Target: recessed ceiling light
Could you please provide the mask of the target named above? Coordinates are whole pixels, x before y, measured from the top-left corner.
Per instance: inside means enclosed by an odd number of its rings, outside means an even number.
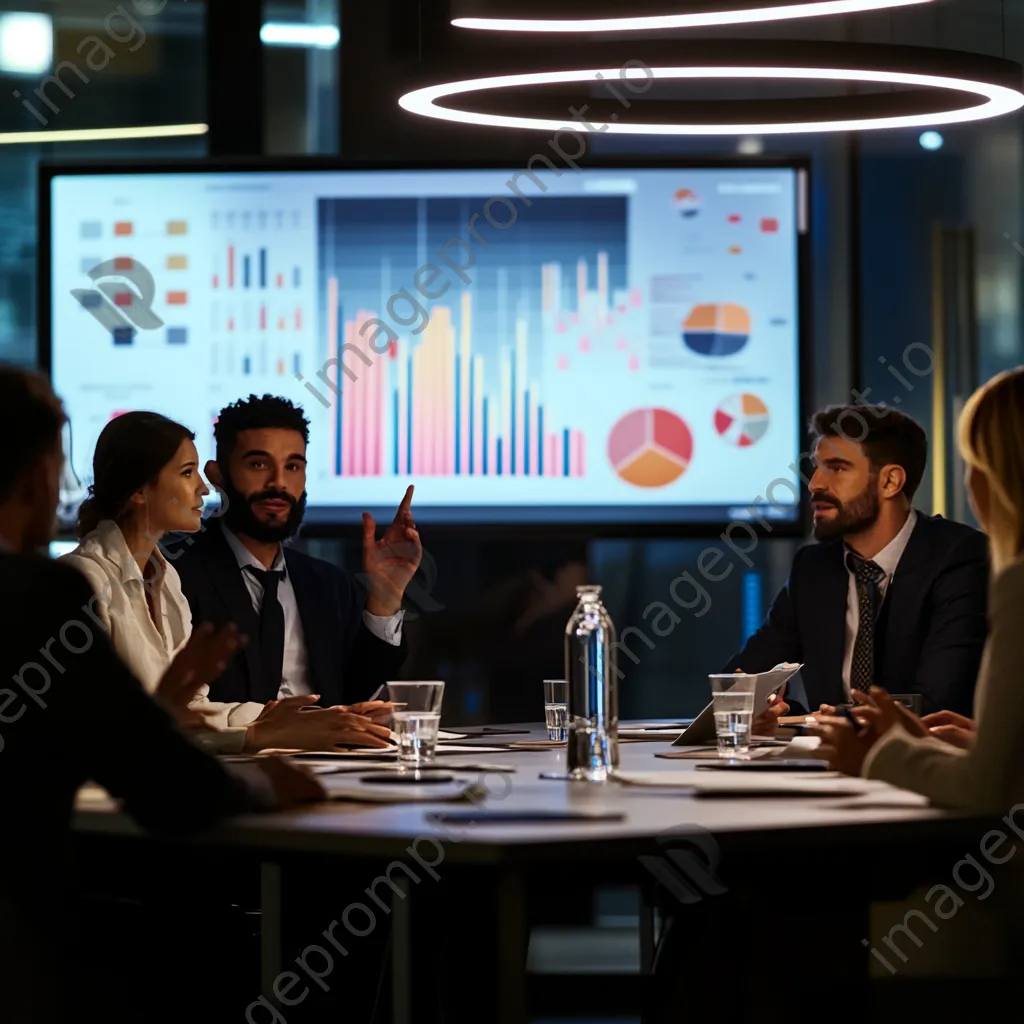
[[[340,32],[337,26],[300,23],[283,23],[269,22],[262,25],[260,33],[261,41],[267,45],[330,49],[336,47],[340,40]]]
[[[935,0],[803,0],[772,5],[762,5],[739,10],[713,10],[672,14],[662,13],[647,15],[633,13],[612,17],[597,18],[583,15],[584,6],[579,17],[551,16],[550,9],[558,3],[530,4],[526,7],[537,6],[543,13],[537,16],[523,10],[523,0],[510,0],[504,5],[491,0],[482,8],[479,3],[463,0],[462,9],[485,9],[488,16],[453,17],[452,24],[458,28],[510,32],[575,32],[584,33],[601,32],[644,31],[758,23],[814,17],[847,15],[862,12],[878,11],[933,2]],[[499,12],[505,7],[509,15],[494,16],[496,6]],[[656,6],[661,9],[671,5],[661,0]],[[707,6],[713,9],[716,0],[707,0]],[[634,2],[627,5],[635,9],[638,4]]]
[[[53,26],[51,17],[43,13],[30,13],[13,12],[0,14],[0,73],[15,75],[39,75],[49,71],[53,60]]]

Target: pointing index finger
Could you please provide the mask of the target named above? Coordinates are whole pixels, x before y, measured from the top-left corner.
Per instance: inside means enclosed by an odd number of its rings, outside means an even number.
[[[400,520],[405,516],[409,515],[411,510],[411,503],[414,490],[414,485],[409,485],[396,514],[396,521]]]

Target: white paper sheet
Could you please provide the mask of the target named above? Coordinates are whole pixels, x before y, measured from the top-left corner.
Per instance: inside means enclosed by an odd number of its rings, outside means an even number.
[[[820,737],[813,736],[794,737],[787,745],[771,747],[763,755],[770,760],[812,759],[817,760],[819,756],[817,750],[820,745]]]
[[[737,679],[752,678],[756,679],[756,686],[754,702],[754,712],[755,716],[765,708],[769,696],[778,689],[802,668],[802,663],[780,663],[771,670],[759,673],[711,674],[708,679],[721,678],[733,678]]]
[[[798,796],[853,796],[889,788],[874,781],[848,777],[832,772],[811,773],[791,772],[693,771],[643,772],[618,772],[613,778],[624,784],[638,787],[688,789],[699,795],[745,795],[767,797],[775,795]]]

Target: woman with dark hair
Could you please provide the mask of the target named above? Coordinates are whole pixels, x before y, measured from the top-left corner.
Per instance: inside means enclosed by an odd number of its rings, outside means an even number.
[[[192,632],[192,615],[177,572],[159,549],[159,542],[166,533],[197,533],[202,527],[203,496],[210,492],[201,476],[193,431],[159,414],[141,411],[125,413],[109,422],[99,436],[94,456],[94,481],[78,515],[79,546],[64,558],[86,575],[96,595],[89,612],[108,633],[115,649],[151,693]],[[343,708],[323,709],[320,714],[292,715],[292,707],[254,703],[215,703],[208,700],[209,687],[202,688],[192,706],[193,724],[202,729],[201,737],[217,750],[230,753],[269,747],[322,749],[348,740],[357,745],[385,748],[389,730]]]
[[[154,412],[127,412],[110,421],[99,435],[93,459],[93,482],[78,514],[79,547],[63,558],[86,576],[96,595],[90,614],[103,626],[117,652],[151,693],[191,634],[191,614],[175,571],[159,550],[158,541],[167,532],[194,533],[200,529],[203,498],[209,491],[201,477],[193,433],[181,424]],[[219,746],[238,747],[245,738],[228,735]],[[222,725],[227,726],[227,709],[220,705]],[[199,702],[213,715],[215,708],[201,698]],[[209,723],[216,728],[216,716]]]

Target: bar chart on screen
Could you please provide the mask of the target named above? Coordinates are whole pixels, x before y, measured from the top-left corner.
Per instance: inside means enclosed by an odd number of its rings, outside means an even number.
[[[211,248],[209,286],[210,373],[230,377],[283,377],[300,373],[307,364],[308,328],[305,253],[309,251],[305,235],[307,215],[298,209],[241,209],[219,208],[210,212]]]
[[[638,289],[626,288],[626,199],[621,196],[540,199],[540,212],[499,253],[478,252],[474,276],[431,302],[393,285],[409,279],[457,231],[467,204],[446,198],[368,200],[326,199],[320,201],[321,299],[325,360],[336,369],[336,398],[331,411],[330,473],[335,476],[420,476],[514,478],[584,478],[587,474],[587,433],[573,420],[573,388],[586,389],[597,378],[636,371],[640,359],[631,342],[642,305]],[[378,252],[366,229],[367,223],[386,225]]]

